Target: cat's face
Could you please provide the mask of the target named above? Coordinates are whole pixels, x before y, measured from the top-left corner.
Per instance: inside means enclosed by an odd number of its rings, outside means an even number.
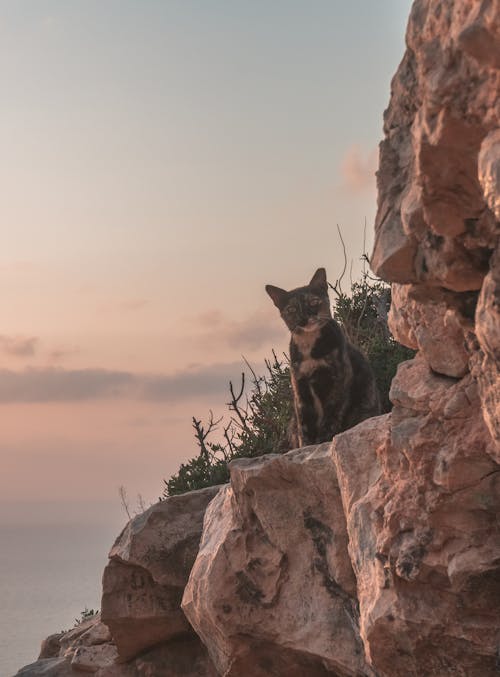
[[[282,318],[291,332],[315,328],[331,319],[331,314],[326,277],[326,272],[324,268],[320,268],[316,272],[308,285],[288,291],[271,285],[266,285],[266,290],[279,310]]]

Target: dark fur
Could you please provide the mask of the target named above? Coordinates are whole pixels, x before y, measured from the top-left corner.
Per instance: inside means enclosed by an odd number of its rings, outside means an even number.
[[[380,412],[379,395],[371,367],[362,353],[349,342],[340,326],[331,316],[325,269],[319,268],[308,285],[288,292],[268,284],[266,290],[280,311],[281,315],[291,332],[290,353],[292,386],[294,395],[295,421],[290,442],[292,446],[302,446],[331,440],[333,436]]]

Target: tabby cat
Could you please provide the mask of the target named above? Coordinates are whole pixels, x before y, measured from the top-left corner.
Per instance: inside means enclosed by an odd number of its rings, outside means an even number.
[[[290,441],[292,448],[329,441],[335,435],[372,416],[378,415],[381,411],[378,391],[373,373],[367,359],[347,339],[339,324],[332,318],[325,269],[319,267],[308,285],[287,291],[269,284],[265,288],[291,332],[290,352],[291,378],[294,401],[296,432]]]

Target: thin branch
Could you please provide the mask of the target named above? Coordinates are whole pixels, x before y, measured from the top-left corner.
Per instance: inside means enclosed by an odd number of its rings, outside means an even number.
[[[208,427],[206,430],[202,424],[201,419],[197,420],[193,415],[192,420],[192,424],[195,431],[195,437],[200,448],[200,456],[203,456],[208,463],[210,461],[211,453],[205,442],[207,438],[213,431],[217,429],[218,424],[221,422],[223,417],[221,417],[215,421],[212,410],[210,410],[209,415]]]
[[[344,260],[344,266],[340,277],[336,280],[335,285],[337,286],[341,294],[342,292],[342,288],[341,283],[346,271],[347,265],[347,256],[345,244],[340,228],[338,224],[336,224],[337,229],[340,240],[342,245]]]
[[[252,381],[253,385],[257,388],[259,395],[262,393],[261,388],[261,384],[260,379],[256,374],[253,368],[248,361],[243,355],[242,358],[250,371],[252,375]]]
[[[234,438],[234,431],[231,426],[230,422],[225,428],[224,426],[223,435],[226,440],[229,450],[231,457],[235,452],[235,450],[233,442]],[[226,461],[227,461],[228,456],[223,448],[222,449],[223,453]]]
[[[137,495],[137,505],[139,513],[139,514],[143,513],[147,509],[145,503],[143,496],[139,493]]]
[[[245,374],[243,371],[241,374],[241,386],[239,394],[236,397],[232,381],[231,380],[229,384],[231,397],[231,401],[227,405],[231,411],[234,411],[240,421],[240,425],[243,429],[248,430],[248,425],[246,419],[247,417],[243,415],[239,403],[244,393],[245,385]]]
[[[364,295],[364,299],[363,306],[358,318],[357,325],[357,336],[359,339],[359,335],[361,327],[361,323],[366,311],[368,303],[368,298],[369,292],[367,288],[367,287],[366,283],[363,287]]]
[[[363,262],[362,274],[363,278],[364,279],[366,275],[366,263],[368,259],[366,252],[366,232],[367,226],[366,215],[364,218],[363,243],[363,254],[361,258]]]
[[[132,518],[130,511],[127,493],[125,488],[122,484],[118,489],[119,496],[123,507],[130,521]]]

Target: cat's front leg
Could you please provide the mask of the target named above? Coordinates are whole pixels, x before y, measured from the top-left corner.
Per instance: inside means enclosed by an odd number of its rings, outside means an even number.
[[[315,399],[308,378],[303,377],[299,377],[296,382],[298,393],[298,398],[296,398],[297,415],[299,438],[300,446],[306,446],[310,444],[316,444],[318,441],[318,416],[315,404]]]

